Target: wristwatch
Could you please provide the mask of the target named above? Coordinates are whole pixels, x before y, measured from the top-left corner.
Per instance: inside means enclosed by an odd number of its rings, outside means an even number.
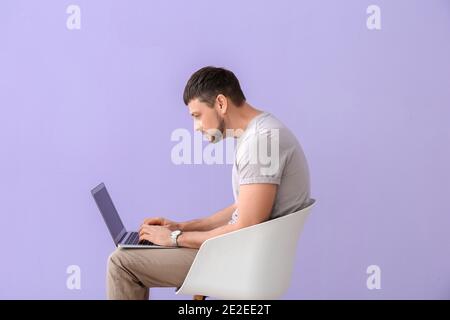
[[[182,231],[180,230],[176,230],[171,233],[171,235],[172,245],[174,246],[178,246],[178,244],[177,239],[180,234],[181,236]]]

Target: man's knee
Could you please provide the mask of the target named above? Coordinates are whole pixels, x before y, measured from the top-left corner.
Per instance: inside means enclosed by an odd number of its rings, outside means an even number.
[[[107,261],[108,269],[109,270],[119,267],[120,268],[125,266],[126,262],[126,257],[125,259],[126,251],[127,250],[122,250],[118,248],[110,254]]]

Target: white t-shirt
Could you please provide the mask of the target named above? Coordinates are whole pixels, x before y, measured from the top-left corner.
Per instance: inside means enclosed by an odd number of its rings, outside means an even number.
[[[310,182],[308,164],[300,144],[290,130],[270,113],[263,112],[252,119],[243,133],[238,139],[235,151],[235,159],[232,171],[232,181],[233,193],[236,203],[238,199],[240,185],[256,183],[269,183],[278,185],[276,197],[270,217],[272,219],[297,211],[307,206],[310,200]],[[237,208],[233,213],[229,223],[235,223],[239,217]]]

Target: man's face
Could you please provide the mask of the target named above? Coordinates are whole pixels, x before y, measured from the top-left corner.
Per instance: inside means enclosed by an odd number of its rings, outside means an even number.
[[[209,142],[214,143],[220,141],[223,136],[225,132],[225,124],[223,119],[220,115],[218,111],[214,108],[209,107],[206,103],[199,101],[199,99],[192,99],[188,105],[189,111],[194,121],[194,130],[202,132],[202,134],[205,134]]]

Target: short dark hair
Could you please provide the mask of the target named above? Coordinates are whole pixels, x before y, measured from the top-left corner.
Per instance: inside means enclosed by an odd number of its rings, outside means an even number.
[[[231,100],[236,106],[240,106],[244,103],[246,99],[243,93],[238,80],[234,73],[226,69],[209,66],[202,68],[194,73],[190,78],[187,83],[184,90],[183,97],[184,102],[187,106],[191,100],[198,98],[202,102],[206,103],[210,107],[214,107],[214,101],[218,94],[222,94]]]

